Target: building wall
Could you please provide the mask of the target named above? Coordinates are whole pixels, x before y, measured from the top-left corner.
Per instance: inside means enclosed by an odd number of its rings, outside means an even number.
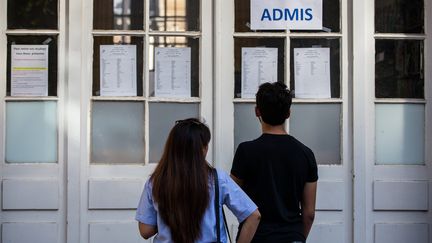
[[[56,1],[0,0],[0,92],[2,103],[0,109],[1,129],[0,164],[1,242],[141,242],[134,219],[134,213],[144,182],[155,168],[168,132],[176,120],[192,117],[202,117],[213,132],[208,161],[229,172],[234,151],[239,143],[260,136],[260,125],[254,114],[254,96],[245,96],[245,80],[244,65],[248,64],[244,54],[246,48],[276,53],[273,68],[261,69],[262,74],[284,83],[295,93],[291,117],[286,124],[287,131],[314,150],[319,166],[317,217],[308,242],[398,243],[405,242],[431,243],[432,161],[432,107],[432,63],[431,26],[432,6],[428,1],[367,0],[363,1],[341,0],[323,0],[323,29],[308,31],[255,31],[250,29],[250,0],[229,1],[171,0]],[[322,59],[328,62],[328,96],[302,96],[297,54],[301,48],[330,53]],[[17,64],[17,51],[12,47],[24,48],[24,45],[37,45],[47,49],[47,69],[24,69],[43,79],[44,71],[47,75],[46,94],[23,94],[19,76],[25,64]],[[172,73],[187,78],[186,89],[177,89],[156,82],[164,77],[159,72],[170,70],[157,51],[163,52],[168,46],[173,51],[185,51],[186,61],[177,58],[176,64],[185,66]],[[114,47],[124,55],[113,61],[104,53]],[[230,214],[228,229],[235,235],[238,223]],[[119,66],[132,71],[109,76]],[[109,77],[117,83],[109,89]],[[113,93],[119,85],[125,93]]]

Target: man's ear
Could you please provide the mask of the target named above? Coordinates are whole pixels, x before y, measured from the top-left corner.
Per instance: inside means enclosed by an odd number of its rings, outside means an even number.
[[[260,111],[256,105],[255,108],[255,113],[256,117],[261,117],[261,115]]]
[[[291,113],[291,109],[289,109],[287,113],[286,118],[287,119],[290,117]]]

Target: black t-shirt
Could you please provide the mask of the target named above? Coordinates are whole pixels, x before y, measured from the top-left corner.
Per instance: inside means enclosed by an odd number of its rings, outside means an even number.
[[[231,174],[244,181],[242,188],[257,205],[262,217],[256,233],[253,242],[272,242],[305,241],[303,233],[303,226],[301,214],[300,204],[305,183],[310,182],[314,182],[318,180],[317,166],[313,152],[306,146],[290,135],[263,134],[255,140],[241,143],[238,147],[234,159]]]

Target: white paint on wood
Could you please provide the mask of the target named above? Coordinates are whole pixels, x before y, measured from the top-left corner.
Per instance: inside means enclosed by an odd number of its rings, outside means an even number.
[[[428,190],[428,182],[426,181],[374,181],[373,200],[373,206],[374,210],[407,210],[428,211],[428,199],[429,195]]]
[[[89,238],[89,242],[94,243],[118,243],[122,242],[133,243],[151,242],[150,240],[146,241],[139,235],[138,226],[137,222],[130,222],[94,223],[90,223],[89,228],[90,233]]]
[[[427,224],[414,223],[410,224],[406,223],[402,224],[388,224],[380,223],[375,225],[375,243],[405,243],[409,242],[416,243],[428,243],[429,234],[428,229],[429,225]]]
[[[7,179],[3,181],[3,191],[2,196],[3,202],[2,206],[3,210],[57,210],[59,207],[59,182],[56,180],[29,180]]]
[[[309,236],[307,242],[310,243],[330,242],[335,243],[343,243],[344,241],[345,236],[346,232],[344,232],[344,227],[343,223],[330,223],[328,224],[314,224],[312,228]]]
[[[135,209],[137,206],[143,189],[144,181],[142,180],[123,180],[89,180],[89,209]]]
[[[2,242],[6,243],[57,243],[58,233],[58,224],[54,223],[36,222],[34,223],[4,223],[2,226]]]
[[[319,181],[317,189],[317,198],[316,209],[319,210],[342,211],[344,207],[345,198],[344,193],[345,192],[344,185],[343,181]]]

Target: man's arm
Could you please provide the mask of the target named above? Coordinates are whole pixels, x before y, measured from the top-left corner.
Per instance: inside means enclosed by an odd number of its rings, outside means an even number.
[[[249,243],[252,239],[257,229],[261,216],[257,208],[250,216],[246,218],[241,229],[239,237],[237,243]]]
[[[301,207],[303,224],[303,230],[305,238],[308,236],[312,226],[315,216],[316,193],[317,187],[317,182],[312,182],[310,183],[306,183],[304,187],[302,199],[301,203]]]
[[[238,178],[232,174],[230,174],[230,176],[236,183],[237,184],[241,187],[243,186],[243,180],[242,180]]]
[[[155,226],[146,224],[140,222],[138,223],[140,235],[145,239],[148,239],[153,236],[157,233],[157,228]]]

